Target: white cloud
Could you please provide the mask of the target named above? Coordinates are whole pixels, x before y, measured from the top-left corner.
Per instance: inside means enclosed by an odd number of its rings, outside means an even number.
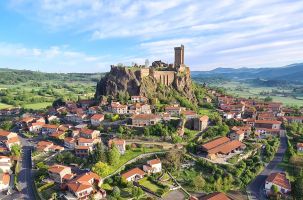
[[[145,58],[166,60],[172,62],[173,54],[173,46],[185,44],[186,52],[186,60],[195,70],[204,69],[209,69],[222,66],[261,66],[266,65],[273,66],[302,60],[302,46],[303,20],[303,2],[299,0],[286,1],[282,0],[215,0],[211,1],[181,0],[168,1],[160,0],[147,1],[135,0],[113,0],[109,1],[93,0],[43,0],[39,1],[33,0],[11,0],[10,8],[17,11],[30,19],[37,20],[46,27],[58,32],[70,30],[80,35],[84,34],[88,38],[95,40],[120,39],[130,39],[134,41],[130,48],[135,48],[140,55],[130,55],[126,52],[122,55],[112,55],[106,59],[106,63],[129,62],[133,60],[143,62]],[[100,63],[101,58],[77,52],[71,52],[60,47],[51,47],[47,49],[28,49],[21,47],[12,53],[37,57],[42,56],[46,59],[62,57],[70,59],[74,57],[84,63]],[[119,44],[113,40],[113,45],[119,48]]]
[[[29,67],[34,70],[37,70],[49,72],[103,72],[108,70],[110,56],[107,56],[100,57],[96,56],[88,55],[82,52],[73,51],[68,49],[64,46],[53,46],[45,49],[31,48],[27,48],[22,45],[18,44],[14,44],[0,43],[0,57],[3,57],[0,61],[0,67],[11,67],[21,69],[25,67]]]

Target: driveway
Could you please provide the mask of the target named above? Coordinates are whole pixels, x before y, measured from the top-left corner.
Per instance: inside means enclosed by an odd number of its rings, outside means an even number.
[[[277,172],[281,172],[282,170],[278,168],[278,164],[282,162],[285,153],[287,148],[287,139],[285,135],[283,133],[280,138],[280,145],[277,152],[274,157],[272,161],[270,161],[263,171],[248,185],[247,189],[249,197],[249,199],[260,200],[262,200],[267,199],[264,193],[264,187],[266,178],[272,173]]]

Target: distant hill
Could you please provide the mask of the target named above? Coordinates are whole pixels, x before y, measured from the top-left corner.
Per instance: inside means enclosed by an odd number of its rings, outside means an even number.
[[[0,68],[0,84],[8,85],[12,85],[20,83],[24,83],[28,81],[37,81],[35,82],[44,81],[89,81],[96,82],[105,74],[99,73],[49,73],[36,71],[26,70],[20,70],[4,68]]]
[[[193,79],[208,78],[216,77],[217,78],[221,77],[225,79],[236,79],[240,80],[251,79],[258,79],[268,81],[281,81],[286,82],[284,81],[296,83],[297,82],[303,83],[303,63],[297,63],[299,64],[294,64],[282,67],[272,68],[241,68],[237,69],[231,68],[219,68],[209,71],[205,72],[199,71],[193,71],[192,74]]]

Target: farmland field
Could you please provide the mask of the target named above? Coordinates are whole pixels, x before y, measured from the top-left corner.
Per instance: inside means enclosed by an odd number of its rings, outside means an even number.
[[[95,90],[97,82],[101,78],[102,74],[98,73],[94,74],[65,74],[47,73],[18,70],[0,70],[0,109],[20,106],[23,108],[37,110],[44,109],[52,104],[56,99],[63,99],[69,101],[76,101],[79,99],[88,99],[94,97]]]
[[[211,84],[210,86],[219,87],[225,88],[225,89],[227,93],[235,96],[249,98],[249,97],[256,98],[264,98],[268,96],[270,96],[272,99],[274,101],[283,103],[285,105],[294,105],[303,106],[303,94],[301,93],[297,93],[293,92],[293,90],[290,86],[284,87],[270,87],[254,86],[247,83],[240,82],[234,81],[228,81],[230,82],[225,81],[224,83]]]

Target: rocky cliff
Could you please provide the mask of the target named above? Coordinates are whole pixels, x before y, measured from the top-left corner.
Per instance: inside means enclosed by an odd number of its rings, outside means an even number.
[[[197,102],[192,88],[192,83],[190,73],[184,73],[179,75],[175,74],[174,79],[172,85],[166,86],[159,84],[155,78],[151,76],[141,77],[140,69],[129,68],[123,67],[112,67],[110,72],[105,75],[100,81],[97,85],[96,94],[95,93],[96,98],[97,98],[103,95],[107,96],[110,95],[116,98],[119,93],[125,93],[127,92],[130,96],[135,95],[141,95],[145,96],[149,98],[154,98],[171,100],[173,94],[177,94],[193,102]]]

